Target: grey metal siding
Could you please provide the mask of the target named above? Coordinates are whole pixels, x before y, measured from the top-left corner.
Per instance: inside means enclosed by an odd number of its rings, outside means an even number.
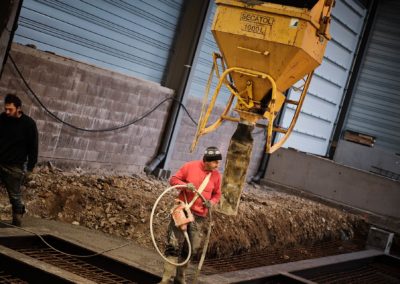
[[[330,138],[334,129],[335,122],[342,103],[344,93],[354,58],[357,51],[358,44],[366,13],[366,9],[353,0],[337,0],[332,13],[332,18],[330,30],[332,37],[328,44],[322,64],[316,69],[312,80],[299,117],[292,134],[283,146],[298,149],[302,151],[325,156],[328,150]],[[282,123],[284,127],[288,127],[294,114],[294,107],[290,105],[284,109],[282,116]],[[297,100],[301,93],[292,89],[289,92],[289,98]],[[277,139],[281,139],[281,134],[277,134]],[[297,82],[296,87],[302,84]]]
[[[189,86],[188,85],[189,90],[188,94],[195,97],[200,98],[204,97],[205,90],[213,62],[212,57],[213,52],[220,53],[219,49],[215,41],[211,31],[212,21],[213,21],[215,12],[217,7],[213,0],[210,0],[212,3],[211,13],[207,16],[207,22],[205,23],[207,26],[206,32],[203,41],[199,45],[200,52],[199,53],[198,59],[192,71],[194,74]],[[224,104],[230,95],[229,90],[223,85],[216,104]],[[218,81],[218,79],[214,76],[211,87],[210,98],[216,86]],[[220,67],[220,71],[222,70]]]
[[[370,36],[370,40],[364,62],[360,72],[359,78],[353,94],[353,99],[348,114],[344,129],[348,129],[377,137],[375,146],[399,153],[400,151],[400,68],[400,20],[399,16],[400,12],[400,2],[395,0],[383,0],[378,2],[378,7],[375,25]]]
[[[177,26],[178,20],[182,7],[183,0],[137,0],[133,1],[113,0],[25,0],[19,21],[19,25],[14,41],[23,44],[35,44],[39,49],[49,51],[81,61],[89,63],[126,74],[160,83],[162,79]]]

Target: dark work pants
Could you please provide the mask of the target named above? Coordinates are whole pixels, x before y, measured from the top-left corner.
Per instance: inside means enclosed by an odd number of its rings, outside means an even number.
[[[188,251],[187,248],[187,243],[181,230],[175,226],[173,219],[171,217],[171,221],[169,225],[168,232],[167,243],[165,253],[166,256],[175,256],[179,257],[180,261],[186,259]],[[198,253],[201,246],[201,244],[205,237],[205,230],[206,218],[194,215],[194,222],[189,223],[187,230],[189,238],[191,243],[192,249],[192,256]]]
[[[12,208],[13,213],[20,214],[25,214],[25,207],[22,202],[22,198],[21,185],[23,181],[24,175],[24,171],[20,167],[16,166],[0,165],[0,179],[4,184],[8,193],[9,198]]]

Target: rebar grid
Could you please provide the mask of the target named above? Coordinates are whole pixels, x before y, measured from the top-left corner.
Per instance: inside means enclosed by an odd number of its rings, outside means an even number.
[[[329,273],[324,273],[324,275],[318,275],[314,277],[307,277],[308,279],[313,281],[317,283],[330,284],[338,284],[342,283],[351,284],[365,283],[384,284],[392,284],[399,283],[400,275],[400,270],[391,266],[385,264],[379,263],[370,263],[363,266],[358,267],[350,269],[346,269]]]
[[[46,247],[36,246],[32,246],[29,248],[13,247],[13,249],[28,256],[63,269],[70,272],[92,281],[99,283],[105,284],[126,283],[136,283],[117,275],[86,262],[84,259],[80,259],[76,257],[65,255]]]
[[[208,275],[217,273],[228,272],[258,267],[285,263],[302,260],[322,257],[359,251],[364,249],[364,241],[358,240],[354,240],[352,241],[328,241],[308,246],[298,246],[291,248],[267,249],[260,251],[242,254],[240,255],[222,258],[206,260],[202,272]]]
[[[20,279],[15,276],[8,274],[6,271],[0,270],[0,283],[3,284],[3,283],[6,284],[26,284],[29,283]]]

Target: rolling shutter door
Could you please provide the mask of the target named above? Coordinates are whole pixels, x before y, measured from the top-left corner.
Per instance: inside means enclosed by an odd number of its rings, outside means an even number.
[[[400,6],[400,2],[395,0],[386,0],[384,1],[379,1],[376,17],[376,21],[371,34],[369,44],[366,51],[365,59],[360,71],[358,81],[355,87],[352,100],[344,129],[351,130],[376,137],[375,147],[385,148],[390,151],[400,153],[400,71],[398,67],[400,64],[399,52],[400,48],[400,20],[399,16]]]
[[[182,6],[183,0],[137,0],[133,1],[111,0],[24,0],[14,41],[21,44],[34,44],[38,49],[48,51],[111,70],[159,83],[161,84]]]
[[[207,25],[203,40],[199,44],[199,51],[196,64],[193,69],[194,74],[189,86],[189,90],[188,95],[199,98],[203,98],[209,76],[213,63],[212,56],[213,52],[220,53],[219,49],[215,41],[211,31],[212,22],[213,20],[217,5],[211,0],[212,2],[211,12],[207,16],[207,22],[204,23]],[[221,89],[217,102],[217,104],[224,104],[229,97],[231,92],[227,89],[224,85]],[[210,96],[213,94],[213,90],[215,90],[218,80],[214,75],[214,77],[211,86]]]

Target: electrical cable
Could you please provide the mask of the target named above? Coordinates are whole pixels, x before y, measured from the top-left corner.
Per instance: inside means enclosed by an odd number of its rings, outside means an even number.
[[[67,122],[60,118],[45,106],[32,89],[15,62],[10,53],[9,57],[16,71],[26,87],[41,107],[52,117],[59,122],[72,128],[80,131],[91,132],[108,132],[117,130],[128,127],[131,125],[136,123],[142,120],[153,112],[163,104],[167,101],[171,100],[179,103],[186,113],[192,122],[197,126],[197,122],[193,118],[187,109],[185,105],[180,102],[180,101],[173,97],[169,97],[165,98],[148,111],[139,117],[134,119],[131,121],[125,124],[108,128],[98,129],[92,129],[82,128]]]
[[[71,254],[61,251],[57,249],[51,245],[39,234],[30,230],[17,226],[0,221],[0,223],[6,225],[6,226],[10,226],[18,229],[32,234],[40,238],[41,241],[50,248],[57,252],[58,252],[64,255],[73,257],[82,258],[89,258],[104,254],[104,253],[118,249],[127,246],[131,244],[131,242],[128,242],[123,244],[119,246],[104,250],[93,254],[85,255],[81,255]]]

